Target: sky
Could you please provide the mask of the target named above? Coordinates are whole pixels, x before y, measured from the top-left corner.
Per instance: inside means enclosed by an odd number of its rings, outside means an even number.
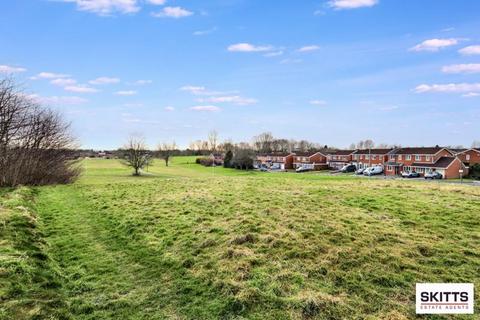
[[[216,130],[222,139],[249,141],[254,135],[267,131],[280,138],[305,139],[342,148],[363,139],[372,139],[378,143],[420,146],[447,145],[469,145],[480,138],[480,0],[302,0],[201,0],[18,0],[0,2],[2,41],[0,49],[0,76],[13,76],[32,98],[61,112],[72,124],[73,133],[84,148],[113,149],[122,146],[130,134],[143,134],[152,148],[162,142],[174,142],[186,148],[192,140],[205,139],[211,130]]]

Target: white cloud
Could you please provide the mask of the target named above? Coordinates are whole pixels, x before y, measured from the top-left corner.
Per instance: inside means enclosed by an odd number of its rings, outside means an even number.
[[[77,4],[77,9],[81,11],[86,11],[95,13],[103,16],[112,14],[117,12],[122,14],[137,13],[140,9],[137,0],[63,0],[63,2],[69,2]]]
[[[205,99],[199,99],[199,102],[221,103],[230,103],[238,105],[250,105],[255,104],[259,101],[258,100],[251,98],[247,98],[236,95],[234,96],[224,96],[212,97]]]
[[[57,106],[58,105],[77,105],[82,104],[87,102],[89,101],[85,99],[80,97],[72,96],[55,96],[45,97],[34,94],[27,96],[37,102],[42,104],[53,105]]]
[[[164,0],[146,0],[147,2],[148,3],[154,5],[163,5],[168,1]]]
[[[212,28],[207,30],[201,30],[193,32],[193,35],[197,36],[201,36],[210,34],[216,31],[217,29],[217,27]]]
[[[311,100],[309,103],[312,105],[322,106],[327,104],[326,101],[322,100]]]
[[[227,50],[231,52],[262,52],[274,50],[272,46],[258,46],[247,43],[237,43],[239,44],[235,44],[228,46]]]
[[[31,80],[44,79],[52,79],[67,78],[71,76],[66,74],[61,74],[49,72],[42,72],[38,74],[37,75],[30,78]]]
[[[264,54],[264,57],[273,57],[280,56],[284,54],[284,52],[280,50],[280,51],[269,52],[269,53]]]
[[[480,83],[453,83],[449,84],[434,84],[430,85],[426,84],[422,84],[416,87],[414,90],[417,93],[437,92],[446,93],[451,93],[474,92],[480,92]]]
[[[209,96],[213,96],[229,94],[228,92],[214,91],[210,91],[205,88],[206,87],[200,86],[196,86],[188,85],[180,88],[181,91],[185,91],[190,93],[194,95]]]
[[[469,98],[480,96],[480,93],[472,92],[468,92],[470,93],[463,94],[462,97]]]
[[[221,110],[219,107],[211,105],[204,105],[200,106],[194,106],[190,108],[190,110],[197,111],[215,112],[217,112]]]
[[[95,85],[116,84],[115,83],[120,83],[120,79],[116,78],[106,77],[99,77],[99,78],[89,81],[90,84]]]
[[[459,54],[460,53],[463,55],[480,55],[480,45],[471,45],[473,46],[468,46],[459,50]]]
[[[26,72],[27,70],[27,69],[20,67],[14,67],[6,65],[0,65],[0,73],[17,73]]]
[[[320,47],[316,45],[309,45],[311,46],[306,46],[302,47],[297,50],[299,52],[308,52],[315,51],[320,49]]]
[[[119,91],[115,92],[115,95],[124,96],[132,96],[137,94],[137,91],[132,90],[128,90],[126,91]]]
[[[164,108],[165,110],[166,111],[171,112],[175,110],[175,108],[171,106],[168,106]]]
[[[314,15],[317,16],[322,16],[326,14],[325,11],[321,10],[316,10],[315,12],[314,10]]]
[[[50,81],[51,84],[63,87],[75,85],[77,82],[76,80],[68,78],[58,78],[60,79],[55,79]]]
[[[151,84],[154,82],[151,80],[138,80],[133,83],[135,85],[141,86]]]
[[[186,91],[191,93],[192,94],[197,95],[201,95],[205,93],[206,88],[202,86],[194,86],[188,85],[180,88],[181,91]]]
[[[156,13],[152,13],[153,18],[154,17],[163,18],[167,17],[170,18],[181,18],[190,16],[194,14],[194,13],[190,11],[180,7],[164,7],[160,12]]]
[[[96,88],[89,87],[85,85],[71,85],[65,87],[64,90],[72,92],[81,93],[95,93],[99,91],[100,90],[94,89]]]
[[[456,64],[458,65],[454,65],[444,66],[441,70],[445,73],[480,73],[480,64]]]
[[[333,8],[338,10],[345,9],[354,9],[364,7],[371,7],[375,5],[380,1],[377,0],[332,0],[328,2],[329,6]]]
[[[432,39],[426,40],[419,44],[409,49],[411,51],[426,51],[435,52],[439,51],[439,50],[450,46],[457,45],[459,41],[459,39],[449,38],[451,39]]]

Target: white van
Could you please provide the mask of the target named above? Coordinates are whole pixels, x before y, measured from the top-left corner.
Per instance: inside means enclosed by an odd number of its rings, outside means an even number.
[[[382,174],[383,172],[383,167],[381,166],[373,166],[375,167],[370,167],[364,170],[363,174],[368,176]]]

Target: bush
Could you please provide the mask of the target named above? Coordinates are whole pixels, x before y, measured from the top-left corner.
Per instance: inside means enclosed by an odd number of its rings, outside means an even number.
[[[224,167],[226,168],[230,168],[232,164],[233,154],[233,152],[229,150],[229,151],[226,152],[224,159]]]
[[[470,167],[470,177],[477,180],[480,180],[480,164],[475,164],[471,166]]]
[[[213,158],[207,157],[201,157],[203,158],[198,158],[196,159],[196,163],[207,167],[210,167],[214,165],[217,166],[221,166],[222,164],[223,163],[219,160],[214,160]]]

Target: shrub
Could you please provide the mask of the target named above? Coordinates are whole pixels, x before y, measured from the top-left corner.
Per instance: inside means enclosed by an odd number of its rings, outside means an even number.
[[[470,176],[474,179],[480,180],[480,164],[475,164],[471,166],[470,167]]]

